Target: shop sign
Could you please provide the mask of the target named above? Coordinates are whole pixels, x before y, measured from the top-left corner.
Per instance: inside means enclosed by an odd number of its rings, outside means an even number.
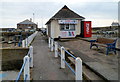
[[[77,24],[78,22],[78,20],[58,20],[58,23],[61,24]]]
[[[61,38],[74,37],[76,36],[75,31],[61,31],[61,36],[60,34]]]

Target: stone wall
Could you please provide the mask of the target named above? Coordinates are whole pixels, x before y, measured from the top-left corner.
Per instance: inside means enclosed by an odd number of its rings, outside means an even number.
[[[0,68],[4,71],[9,70],[19,70],[21,68],[23,61],[24,56],[27,54],[29,49],[27,48],[2,48],[4,49],[0,49],[0,51],[2,51],[2,53],[0,53],[0,54],[2,57],[1,62],[2,60],[1,65],[2,63],[2,68]]]

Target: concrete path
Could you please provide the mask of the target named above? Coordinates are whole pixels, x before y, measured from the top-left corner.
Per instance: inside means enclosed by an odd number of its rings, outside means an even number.
[[[45,41],[45,37],[42,36],[41,33],[38,33],[35,39],[32,44],[34,51],[33,55],[34,53],[33,59],[34,57],[34,61],[33,64],[34,62],[34,67],[32,72],[32,76],[33,80],[74,80],[74,76],[75,77],[73,73],[69,70],[70,69],[66,67],[65,69],[60,69],[60,58],[55,58],[54,56],[54,52],[50,52],[50,49],[48,47],[47,41]]]
[[[108,80],[118,80],[118,55],[112,54],[110,54],[107,56],[106,57],[105,52],[104,48],[101,48],[101,50],[96,50],[96,48],[94,48],[90,49],[89,46],[90,48],[90,43],[86,41],[82,40],[78,40],[74,41],[68,41],[60,42],[58,43],[65,47],[69,48],[69,50],[71,50],[74,54],[76,57],[80,57],[83,61],[83,63],[90,67],[90,68],[103,77]]]

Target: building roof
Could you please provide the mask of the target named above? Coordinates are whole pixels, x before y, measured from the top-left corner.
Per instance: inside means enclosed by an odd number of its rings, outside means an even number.
[[[85,19],[85,18],[79,15],[73,11],[71,10],[65,5],[65,6],[56,13],[46,24],[47,24],[53,19],[61,19],[62,17],[62,19],[66,18],[64,19],[69,18],[70,20],[70,18],[74,19],[72,18],[77,19]]]
[[[23,21],[17,24],[35,24],[35,23],[30,21],[27,19]]]
[[[112,22],[112,24],[110,25],[115,26],[119,26],[119,23],[117,22]]]

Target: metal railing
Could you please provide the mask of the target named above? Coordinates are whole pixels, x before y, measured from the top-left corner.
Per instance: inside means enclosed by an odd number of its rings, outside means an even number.
[[[65,68],[65,65],[67,65],[70,70],[75,74],[75,80],[78,80],[76,81],[81,80],[82,80],[82,60],[78,57],[76,57],[68,51],[62,46],[60,44],[59,45],[57,41],[54,41],[54,39],[49,37],[48,41],[50,50],[53,51],[55,51],[55,57],[56,57],[60,56],[61,60],[61,68]],[[67,53],[67,55],[71,56],[75,61],[75,70],[73,69],[65,59],[65,53]],[[60,52],[59,53],[59,51],[60,51]]]
[[[24,82],[26,82],[26,80],[30,80],[30,67],[33,67],[33,47],[31,46],[29,47],[29,50],[26,56],[24,57],[22,66],[19,73],[18,74],[17,78],[16,78],[16,82],[18,82],[20,80],[20,77],[22,73],[23,72],[23,75],[24,75]],[[23,71],[24,71],[24,72]]]
[[[38,32],[37,30],[36,32],[31,35],[24,40],[22,40],[22,47],[26,47],[30,46],[31,43],[35,37]]]

